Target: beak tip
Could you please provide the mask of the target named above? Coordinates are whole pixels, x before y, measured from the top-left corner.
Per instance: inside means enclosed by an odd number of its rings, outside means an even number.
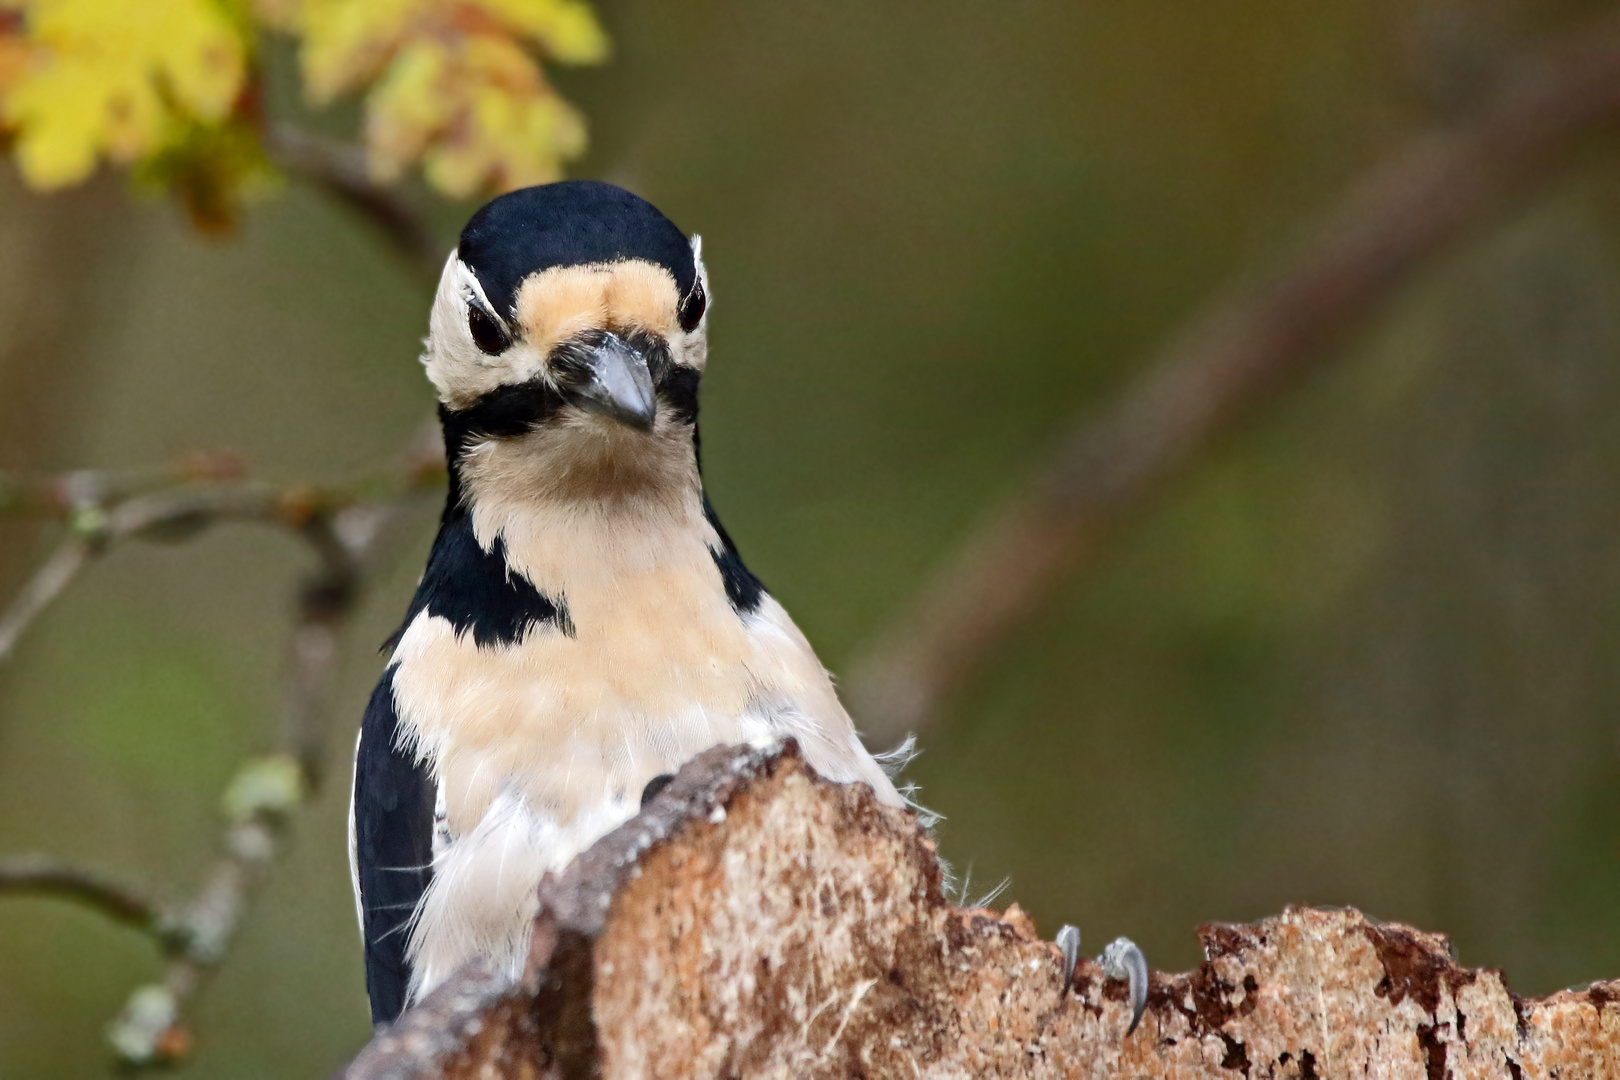
[[[589,381],[573,393],[576,405],[605,416],[635,430],[649,433],[655,425],[657,414],[657,397],[646,358],[617,335],[609,332],[591,354]]]

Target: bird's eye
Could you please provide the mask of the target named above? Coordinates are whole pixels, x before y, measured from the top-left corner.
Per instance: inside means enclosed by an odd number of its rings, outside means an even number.
[[[468,306],[468,327],[473,340],[485,354],[496,355],[502,352],[511,344],[505,331],[494,317],[479,304],[473,303]]]
[[[706,310],[706,298],[701,281],[697,281],[688,295],[681,303],[678,310],[678,317],[683,330],[690,332],[698,326]]]

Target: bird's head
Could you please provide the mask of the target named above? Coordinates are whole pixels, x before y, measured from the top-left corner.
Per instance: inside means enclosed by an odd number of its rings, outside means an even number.
[[[707,284],[697,237],[689,239],[650,203],[612,184],[566,181],[512,192],[490,202],[474,215],[445,266],[433,306],[423,363],[438,394],[452,471],[462,480],[537,488],[541,494],[593,496],[656,487],[690,487],[696,480],[694,439],[698,382],[706,357]]]

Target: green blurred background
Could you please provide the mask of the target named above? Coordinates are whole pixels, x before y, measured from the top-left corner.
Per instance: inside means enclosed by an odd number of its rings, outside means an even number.
[[[1262,917],[1289,903],[1348,905],[1452,934],[1464,964],[1502,967],[1525,994],[1620,973],[1620,170],[1603,148],[1584,166],[1437,263],[1328,370],[1241,437],[1214,449],[997,653],[987,675],[923,736],[922,801],[943,813],[942,852],[982,885],[1003,878],[1046,933],[1077,921],[1090,947],[1129,933],[1164,970],[1197,963],[1196,923]],[[834,670],[846,669],[958,538],[1036,464],[1067,417],[1103,403],[1204,295],[1285,247],[1346,180],[1417,126],[1444,123],[1488,61],[1592,4],[1242,0],[764,4],[598,0],[617,52],[610,66],[558,76],[592,123],[593,150],[575,173],[630,185],[704,240],[716,298],[703,424],[708,487],[731,532]],[[336,480],[389,461],[432,406],[416,357],[430,294],[350,218],[295,184],[223,244],[199,239],[171,207],[132,200],[117,175],[49,200],[25,194],[8,172],[0,201],[0,466],[40,470],[156,462],[193,447],[233,447],[276,480]],[[181,547],[129,545],[95,567],[0,669],[0,851],[48,850],[187,897],[217,849],[217,796],[241,759],[271,744],[301,549],[283,534],[235,525]],[[191,1009],[198,1076],[326,1076],[367,1038],[363,981],[343,844],[351,734],[430,541],[436,507],[423,503],[406,544],[351,627],[329,783],[245,925],[232,957]],[[105,1069],[101,1027],[159,966],[151,944],[71,906],[7,899],[0,917],[0,1077],[76,1077]],[[9,595],[45,549],[48,533],[0,521],[0,579]],[[470,207],[448,207],[439,220],[446,249]]]

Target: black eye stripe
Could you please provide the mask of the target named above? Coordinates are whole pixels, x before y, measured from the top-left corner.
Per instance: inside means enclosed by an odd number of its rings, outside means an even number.
[[[509,336],[497,320],[475,300],[468,303],[468,329],[476,345],[487,355],[497,355],[505,350],[511,344]]]

